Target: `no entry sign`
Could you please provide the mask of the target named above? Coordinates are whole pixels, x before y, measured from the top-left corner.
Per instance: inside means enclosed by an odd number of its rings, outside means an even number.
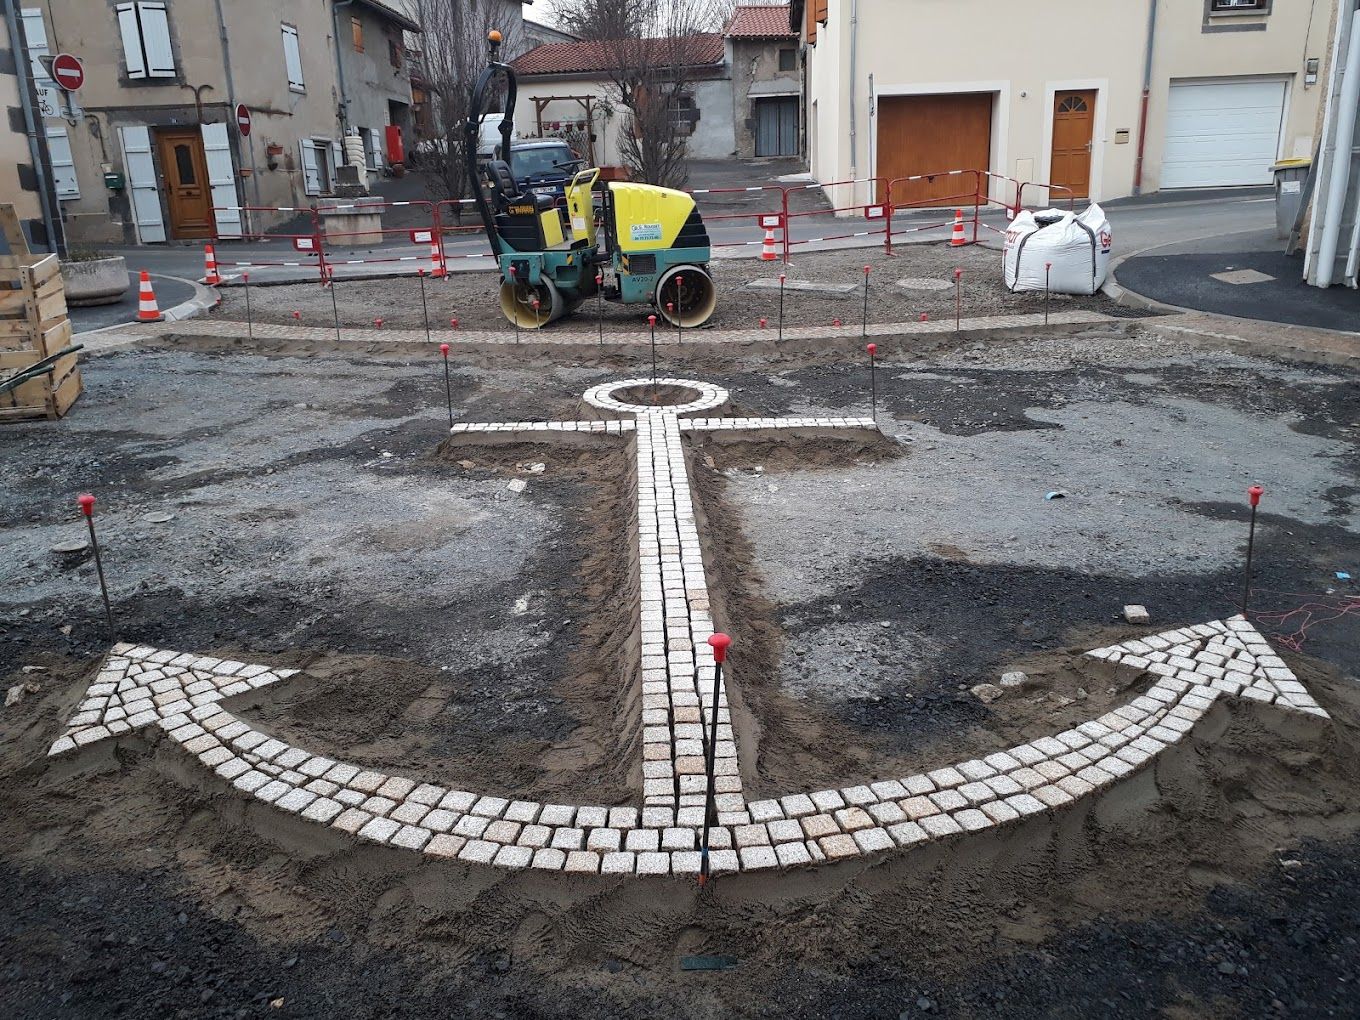
[[[65,53],[60,53],[52,60],[52,75],[57,84],[66,91],[73,92],[79,89],[84,83],[84,71],[81,62],[73,55]]]
[[[241,137],[248,137],[250,134],[252,121],[251,114],[248,108],[245,104],[237,104],[235,111],[236,120]]]

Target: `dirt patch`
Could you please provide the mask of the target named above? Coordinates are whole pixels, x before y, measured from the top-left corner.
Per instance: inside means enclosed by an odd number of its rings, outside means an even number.
[[[954,249],[944,245],[907,245],[891,257],[878,250],[797,253],[790,266],[745,259],[720,259],[709,266],[718,290],[717,309],[705,328],[751,329],[764,317],[773,331],[779,326],[780,300],[778,289],[749,287],[754,280],[776,279],[782,271],[790,279],[855,286],[853,292],[840,296],[785,289],[783,313],[785,326],[830,325],[835,317],[852,326],[865,316],[864,265],[871,266],[867,311],[868,322],[915,322],[924,312],[930,319],[954,318],[953,269],[964,269],[959,299],[964,317],[1043,311],[1042,295],[1009,293],[1002,283],[1000,253],[978,247]],[[417,278],[403,277],[363,281],[339,280],[334,286],[335,309],[330,292],[314,283],[251,287],[251,311],[256,322],[331,326],[338,311],[340,326],[369,329],[381,317],[385,328],[422,329],[425,322]],[[430,327],[443,330],[456,317],[462,330],[510,329],[499,309],[495,273],[452,273],[444,280],[428,280],[425,287]],[[576,313],[546,327],[551,334],[597,332],[602,317],[605,330],[646,330],[650,306],[591,301],[586,302]],[[1123,312],[1102,296],[1055,296],[1052,309],[1093,309],[1119,315]],[[223,303],[213,314],[242,322],[246,317],[244,289],[233,285],[222,289]],[[895,285],[898,278],[947,278],[951,287],[940,291],[906,290]]]
[[[147,732],[49,764],[44,756],[106,647],[91,562],[57,563],[47,551],[76,525],[71,495],[96,490],[120,630],[129,639],[307,668],[308,677],[231,707],[269,730],[376,765],[506,794],[626,802],[637,799],[631,437],[528,443],[449,437],[439,365],[399,354],[272,356],[159,348],[96,358],[77,414],[5,433],[15,480],[0,490],[7,559],[0,567],[0,661],[7,683],[39,686],[0,713],[0,961],[10,1016],[308,1016],[484,1016],[1191,1016],[1348,1015],[1360,903],[1360,709],[1354,616],[1314,620],[1287,661],[1334,719],[1328,724],[1237,701],[1221,703],[1154,766],[1072,809],[898,855],[794,872],[725,878],[708,894],[681,880],[607,880],[442,864],[355,841],[232,793],[164,736]],[[962,339],[898,353],[880,395],[885,432],[913,439],[686,436],[715,619],[734,634],[732,703],[749,795],[783,793],[931,768],[1097,716],[1134,689],[1075,658],[1080,651],[1142,632],[1116,621],[1123,601],[1146,601],[1160,628],[1229,614],[1236,593],[1246,464],[1275,501],[1256,538],[1260,584],[1278,593],[1320,591],[1353,556],[1354,378],[1213,355],[1112,330],[979,346]],[[667,350],[669,369],[727,387],[742,414],[864,413],[868,368],[830,344],[820,350]],[[529,349],[471,352],[455,371],[456,417],[484,421],[582,418],[581,392],[636,368],[612,353],[562,364]],[[986,707],[965,689],[1012,667],[1030,681]],[[682,972],[689,954],[734,955],[734,972]],[[1043,487],[1065,473],[1069,500],[1044,502]]]

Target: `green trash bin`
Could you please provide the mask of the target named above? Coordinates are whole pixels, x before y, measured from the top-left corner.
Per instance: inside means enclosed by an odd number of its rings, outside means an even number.
[[[1290,235],[1297,218],[1302,199],[1304,185],[1310,171],[1312,161],[1308,158],[1293,158],[1279,161],[1273,165],[1276,224],[1277,238],[1287,239]]]

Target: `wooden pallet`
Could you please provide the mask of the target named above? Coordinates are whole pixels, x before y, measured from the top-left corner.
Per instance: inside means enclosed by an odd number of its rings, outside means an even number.
[[[30,253],[12,205],[0,203],[0,229],[8,243],[10,254],[0,256],[0,381],[69,347],[73,335],[59,262],[55,255],[37,255]],[[59,418],[67,412],[83,390],[77,354],[73,353],[58,360],[46,375],[33,379],[0,396],[0,421],[34,418]]]

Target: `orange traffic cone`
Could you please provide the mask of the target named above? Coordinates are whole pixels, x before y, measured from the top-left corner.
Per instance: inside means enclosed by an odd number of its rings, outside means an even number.
[[[204,250],[205,258],[205,272],[204,283],[210,286],[222,284],[222,279],[219,274],[213,244],[205,244]]]
[[[158,307],[147,270],[140,271],[138,321],[145,322],[161,321],[163,316]]]
[[[437,279],[447,277],[447,270],[444,264],[438,236],[432,233],[431,238],[430,260],[431,264],[430,276]]]
[[[779,258],[775,249],[774,228],[767,227],[763,243],[760,257],[762,261],[773,261]]]
[[[950,245],[955,247],[962,246],[967,244],[964,228],[963,219],[963,213],[961,209],[956,209],[956,215],[951,238]]]

